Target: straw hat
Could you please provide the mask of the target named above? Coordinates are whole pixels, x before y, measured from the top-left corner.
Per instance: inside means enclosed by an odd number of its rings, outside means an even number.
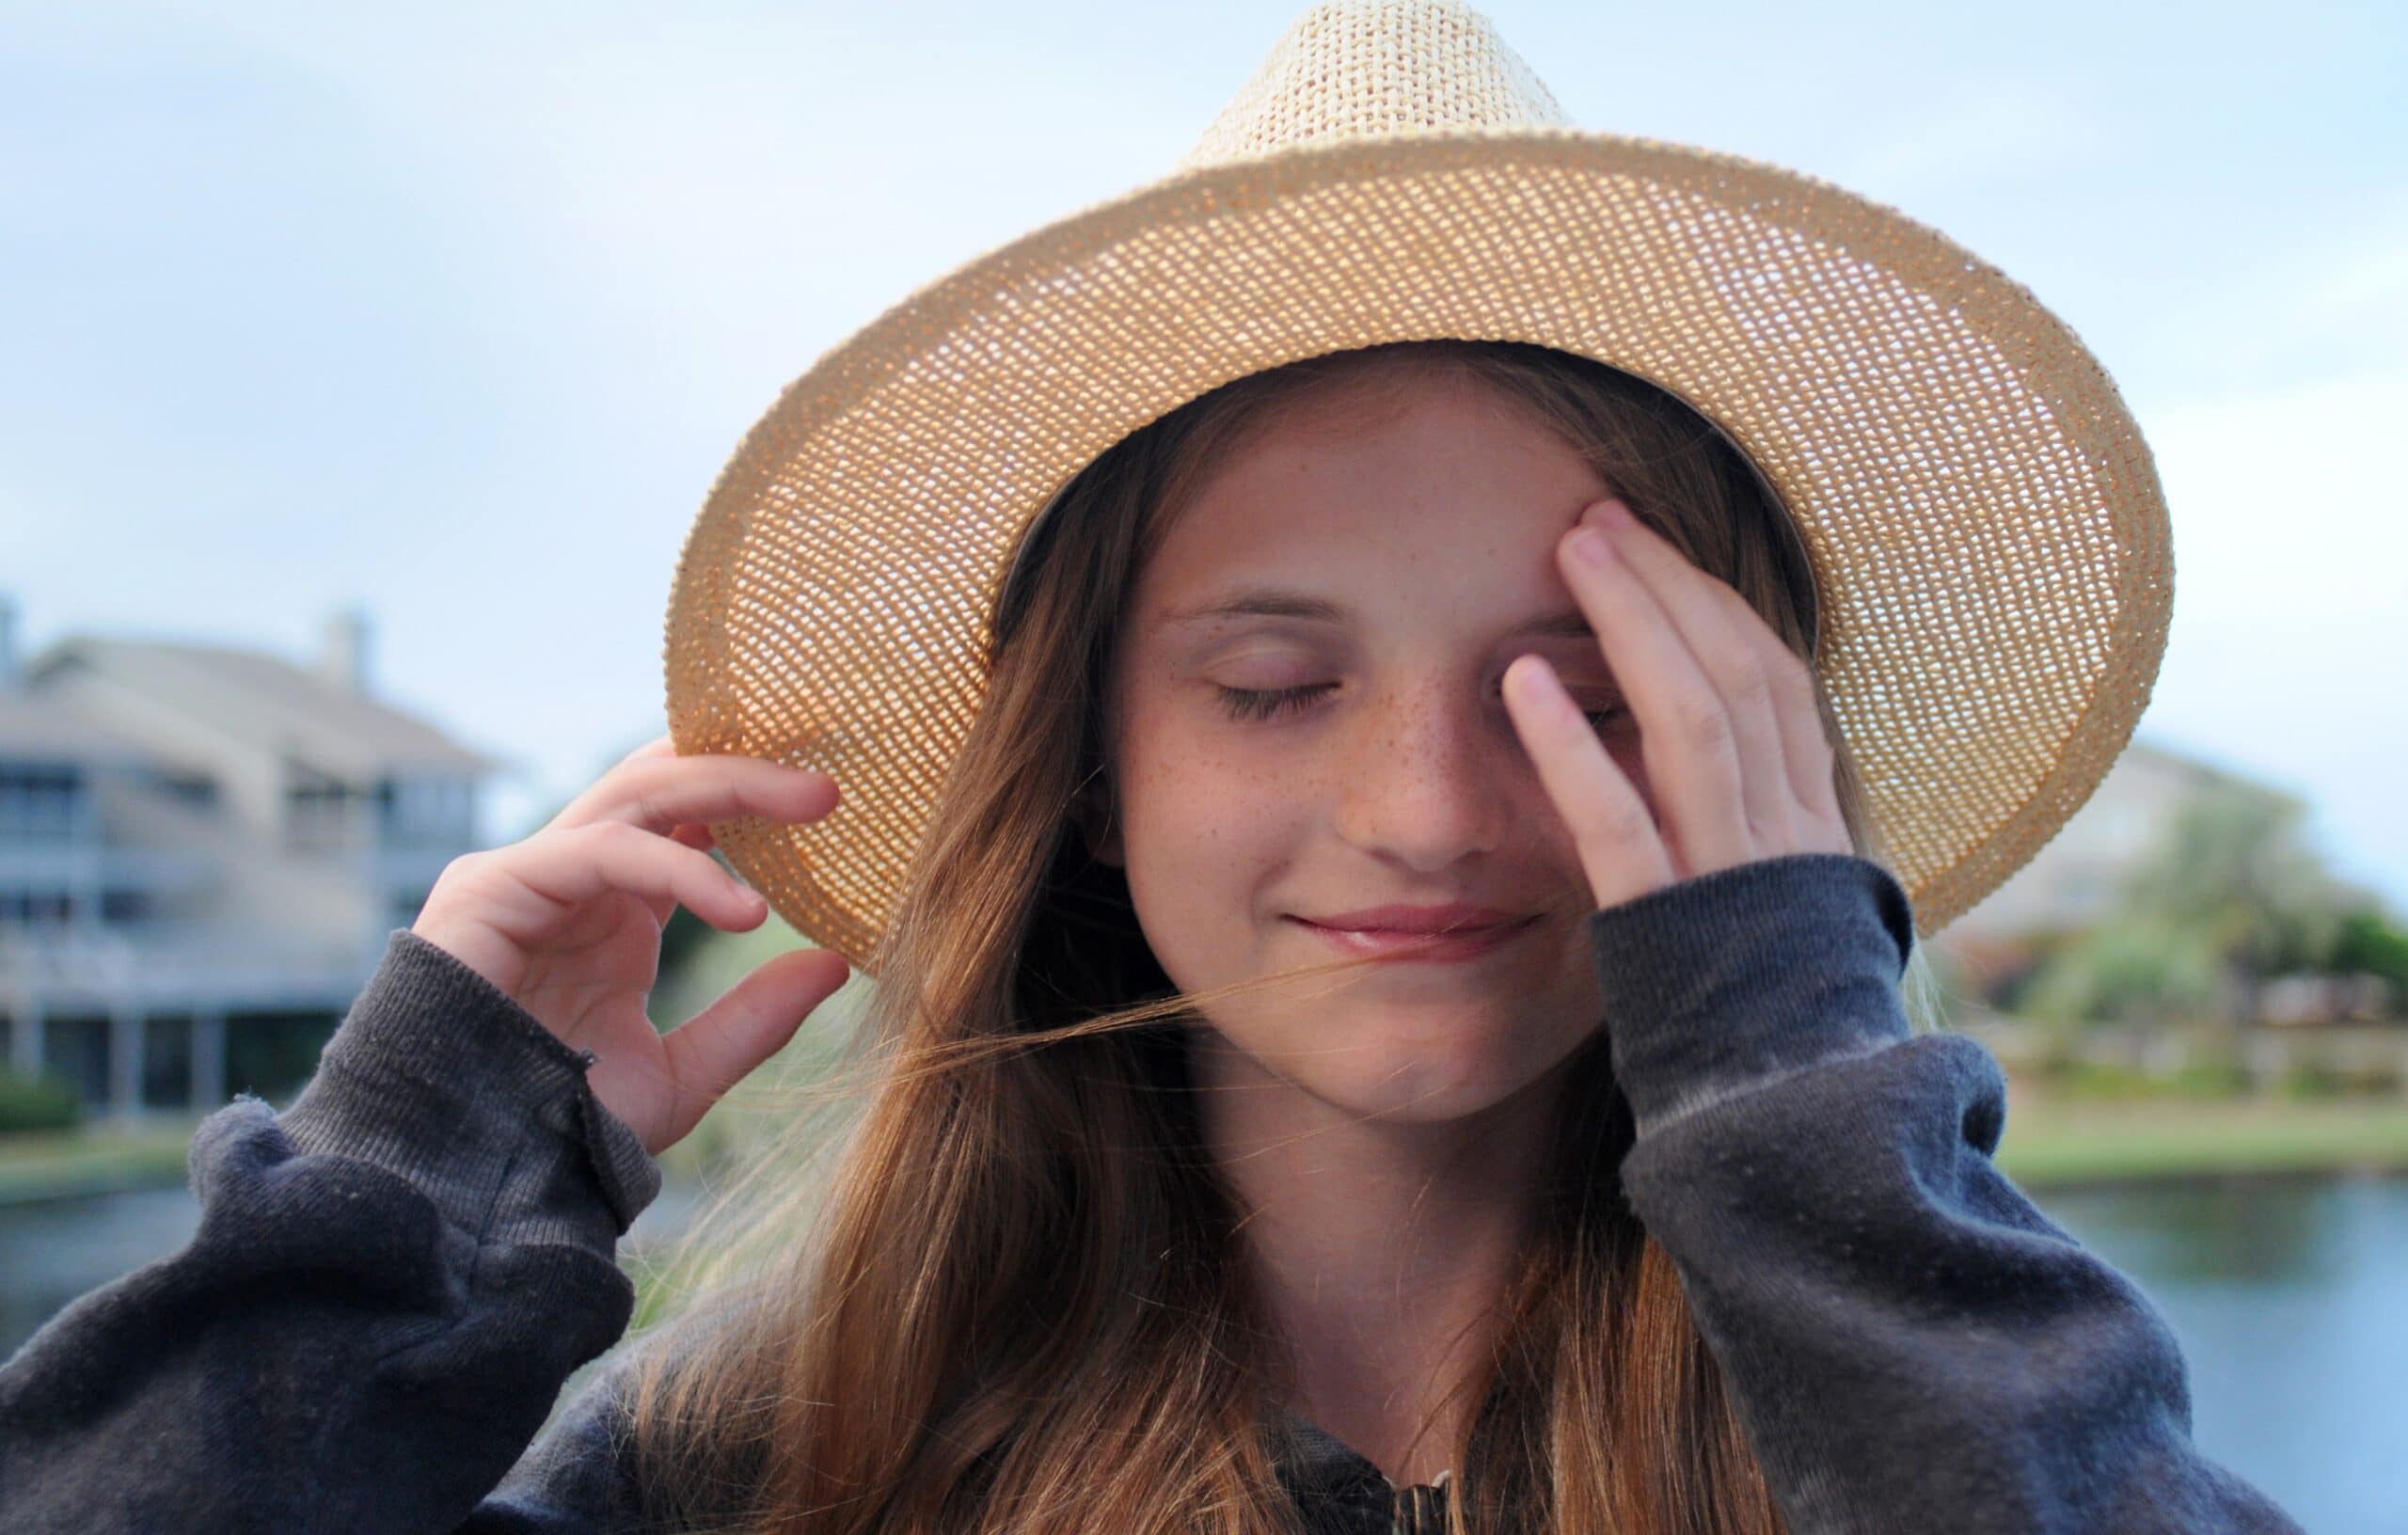
[[[982,700],[984,615],[1024,530],[1064,481],[1127,434],[1230,379],[1310,356],[1398,340],[1460,337],[1543,343],[1635,373],[1687,402],[1751,458],[1800,531],[1821,597],[1816,661],[1922,935],[1937,930],[2020,868],[2091,793],[2130,737],[2162,658],[2172,596],[2168,515],[2148,450],[2108,375],[2067,326],[2001,271],[1901,213],[1797,171],[1694,147],[1578,130],[1483,16],[1448,0],[1347,1],[1305,12],[1169,175],[1039,228],[924,285],[816,361],[745,435],[698,511],[676,566],[664,645],[669,730],[679,752],[741,752],[825,769],[845,793],[833,814],[801,826],[749,817],[712,828],[733,866],[799,931],[868,971],[939,788]]]

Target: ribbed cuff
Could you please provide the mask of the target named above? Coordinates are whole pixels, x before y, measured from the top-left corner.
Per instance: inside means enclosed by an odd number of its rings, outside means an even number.
[[[1815,852],[1777,856],[1692,877],[1592,914],[1587,919],[1616,1073],[1642,1135],[1674,1119],[1828,1060],[1871,1052],[1911,1034],[1896,988],[1914,942],[1909,897],[1893,874],[1877,862],[1855,855]]]
[[[594,1099],[584,1076],[595,1053],[571,1048],[475,970],[406,928],[396,928],[380,964],[323,1053],[315,1076],[278,1123],[299,1150],[357,1157],[401,1175],[427,1193],[448,1218],[485,1242],[576,1241],[607,1254],[660,1190],[660,1167],[631,1129]]]

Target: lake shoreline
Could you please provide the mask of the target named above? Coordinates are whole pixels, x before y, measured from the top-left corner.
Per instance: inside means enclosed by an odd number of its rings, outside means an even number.
[[[2296,1098],[2066,1097],[2026,1082],[2013,1082],[2008,1091],[2006,1120],[1995,1160],[2003,1172],[2022,1187],[2052,1189],[2236,1177],[2408,1173],[2408,1100],[2385,1095]]]
[[[0,1209],[187,1184],[189,1142],[199,1121],[188,1116],[165,1115],[130,1126],[115,1126],[103,1122],[65,1131],[43,1131],[0,1136]]]
[[[2386,1097],[2266,1098],[2067,1097],[2022,1079],[2010,1079],[2005,1125],[1995,1162],[2018,1186],[2051,1189],[2220,1178],[2408,1173],[2408,1099]],[[0,1208],[185,1184],[187,1146],[198,1120],[170,1115],[132,1127],[91,1126],[78,1131],[0,1137]],[[673,1147],[662,1159],[665,1171],[691,1170]]]

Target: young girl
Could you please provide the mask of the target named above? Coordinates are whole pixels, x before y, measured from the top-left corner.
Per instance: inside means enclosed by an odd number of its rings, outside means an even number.
[[[822,1179],[802,1120],[702,1227],[716,1276],[689,1314],[619,1353],[535,1440],[564,1380],[627,1332],[634,1298],[614,1245],[659,1187],[656,1157],[789,1037],[849,970],[829,948],[780,956],[666,1037],[645,1020],[660,926],[678,904],[731,930],[761,923],[768,905],[707,856],[718,844],[818,933],[860,937],[774,850],[840,819],[836,776],[847,731],[793,724],[779,753],[643,749],[524,842],[458,861],[388,955],[290,1110],[244,1097],[202,1124],[191,1152],[203,1225],[186,1250],[78,1300],[0,1369],[0,1523],[11,1529],[1616,1531],[2296,1530],[2263,1495],[2195,1452],[2177,1341],[2139,1291],[2036,1210],[1994,1167],[2004,1081],[1978,1043],[1933,1030],[1912,909],[1817,657],[1834,619],[1811,540],[1725,433],[1666,389],[1576,350],[1529,342],[1402,339],[1307,352],[1194,392],[1082,458],[995,557],[979,704],[945,765],[874,952],[866,1104]],[[1351,19],[1467,15],[1443,8],[1323,8]]]

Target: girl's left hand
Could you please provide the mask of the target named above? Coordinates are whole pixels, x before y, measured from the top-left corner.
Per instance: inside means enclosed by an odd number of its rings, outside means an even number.
[[[1548,793],[1569,828],[1601,910],[1687,878],[1790,852],[1853,852],[1834,789],[1835,755],[1817,711],[1811,672],[1730,585],[1703,572],[1615,498],[1592,505],[1557,548],[1557,559],[1640,729],[1641,757],[1666,823],[1660,837],[1648,807],[1543,657],[1514,659],[1502,682],[1509,712]],[[1598,546],[1595,560],[1583,557],[1589,540]]]

